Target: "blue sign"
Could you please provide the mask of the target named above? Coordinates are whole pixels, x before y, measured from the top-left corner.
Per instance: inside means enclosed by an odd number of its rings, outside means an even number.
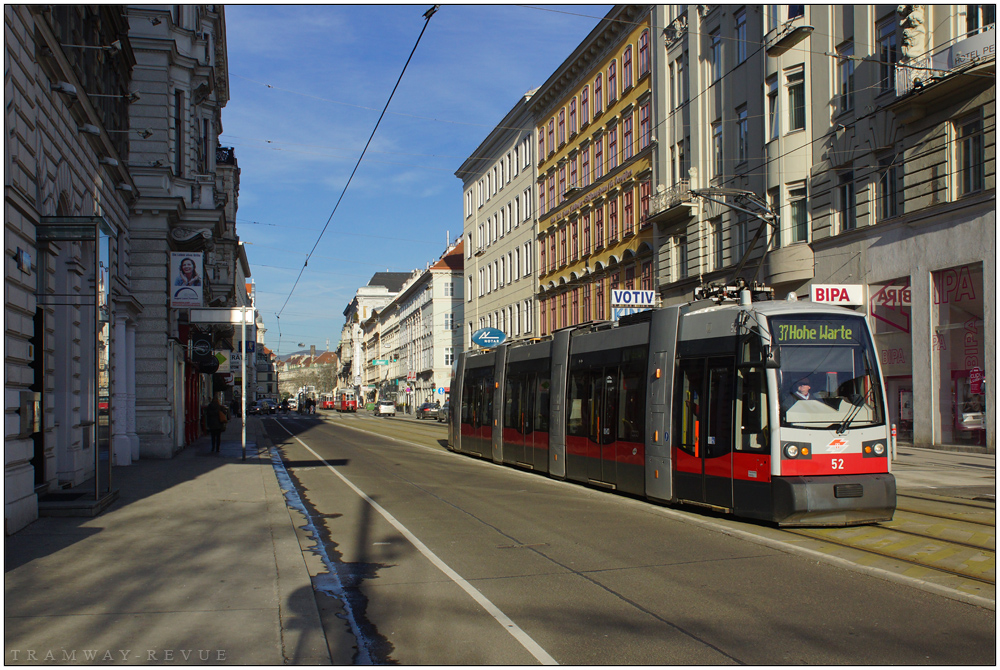
[[[471,339],[473,343],[486,348],[491,348],[502,344],[507,338],[506,334],[495,328],[482,328],[473,333]]]

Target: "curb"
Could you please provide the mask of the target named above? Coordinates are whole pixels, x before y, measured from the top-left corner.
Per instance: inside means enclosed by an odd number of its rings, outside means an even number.
[[[275,594],[279,604],[279,621],[282,644],[282,655],[286,664],[333,665],[325,633],[314,594],[314,588],[296,532],[296,523],[287,504],[270,460],[271,441],[258,418],[253,424],[266,499],[277,573]]]

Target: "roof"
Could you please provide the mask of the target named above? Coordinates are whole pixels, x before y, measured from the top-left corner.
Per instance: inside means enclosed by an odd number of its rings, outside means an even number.
[[[464,269],[463,241],[459,241],[456,245],[442,256],[436,263],[432,265],[430,269],[435,270],[445,270],[447,269],[460,271]]]
[[[374,274],[370,281],[368,282],[368,286],[381,286],[387,288],[390,293],[398,293],[402,288],[405,281],[410,277],[410,273],[406,272],[379,272]]]

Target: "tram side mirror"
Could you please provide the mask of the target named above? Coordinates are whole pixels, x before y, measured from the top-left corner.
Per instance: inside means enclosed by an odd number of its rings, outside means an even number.
[[[740,368],[763,367],[771,369],[776,369],[780,367],[780,351],[777,345],[763,345],[758,333],[750,333],[741,338],[739,349],[738,364]]]

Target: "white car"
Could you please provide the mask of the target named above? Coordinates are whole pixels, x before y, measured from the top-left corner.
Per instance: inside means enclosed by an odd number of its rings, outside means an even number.
[[[379,416],[395,416],[395,405],[393,401],[389,400],[379,400],[376,406],[376,414]]]

